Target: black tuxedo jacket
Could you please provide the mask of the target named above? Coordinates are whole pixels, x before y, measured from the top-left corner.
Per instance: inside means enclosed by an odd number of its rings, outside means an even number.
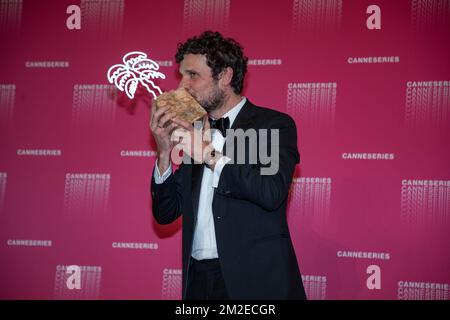
[[[269,109],[255,106],[247,100],[234,121],[232,129],[279,129],[279,171],[274,175],[261,175],[260,171],[265,165],[260,162],[259,155],[257,163],[249,163],[249,141],[245,141],[246,157],[246,164],[226,164],[221,174],[218,186],[215,190],[212,204],[218,253],[226,286],[231,299],[302,299],[306,298],[296,257],[291,240],[286,218],[286,203],[295,166],[299,161],[299,154],[297,148],[297,133],[295,123],[288,115]],[[196,222],[203,168],[202,164],[182,164],[176,172],[172,174],[161,184],[156,184],[153,178],[151,187],[153,215],[159,224],[169,224],[183,214],[183,242],[182,246],[183,278],[183,297],[185,297],[188,269],[190,261],[194,230]]]

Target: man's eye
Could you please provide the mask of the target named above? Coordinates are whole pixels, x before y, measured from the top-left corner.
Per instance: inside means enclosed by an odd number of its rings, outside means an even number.
[[[190,72],[189,75],[191,78],[197,76],[197,73],[194,72]]]

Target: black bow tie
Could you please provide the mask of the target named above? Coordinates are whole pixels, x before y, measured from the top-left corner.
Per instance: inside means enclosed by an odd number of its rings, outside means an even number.
[[[223,137],[226,137],[226,129],[228,129],[230,125],[230,121],[228,117],[224,118],[222,118],[215,120],[211,118],[209,118],[210,128],[213,129],[217,129],[221,132]]]

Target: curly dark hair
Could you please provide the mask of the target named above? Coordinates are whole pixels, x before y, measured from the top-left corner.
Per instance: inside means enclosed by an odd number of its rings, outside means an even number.
[[[240,94],[242,92],[244,79],[247,69],[247,64],[248,58],[243,55],[243,49],[241,45],[233,39],[229,38],[224,38],[219,32],[205,31],[201,35],[190,38],[185,43],[178,43],[177,52],[175,55],[176,62],[179,63],[184,59],[184,55],[189,54],[201,54],[206,56],[207,61],[207,65],[211,68],[213,79],[217,80],[219,79],[219,75],[225,68],[230,67],[233,69],[233,76],[231,82],[231,86],[236,94]]]

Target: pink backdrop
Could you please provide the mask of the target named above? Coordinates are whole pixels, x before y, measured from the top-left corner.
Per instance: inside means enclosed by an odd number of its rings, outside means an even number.
[[[177,87],[178,78],[174,55],[177,43],[208,28],[218,30],[242,43],[250,61],[244,94],[254,103],[289,113],[297,122],[301,159],[291,188],[288,220],[309,299],[449,299],[450,123],[450,0],[379,0],[375,1],[323,0],[244,1],[230,0],[94,0],[0,0],[0,299],[179,299],[181,289],[181,220],[168,226],[158,226],[152,218],[149,189],[155,151],[148,125],[150,111],[146,97],[140,94],[132,104],[107,83],[106,71],[129,51],[140,50],[159,62],[167,80],[158,82],[165,91]],[[66,8],[73,3],[81,7],[81,30],[68,30]],[[366,7],[374,4],[381,8],[381,30],[368,30]],[[67,288],[68,265],[81,266],[81,290]]]

